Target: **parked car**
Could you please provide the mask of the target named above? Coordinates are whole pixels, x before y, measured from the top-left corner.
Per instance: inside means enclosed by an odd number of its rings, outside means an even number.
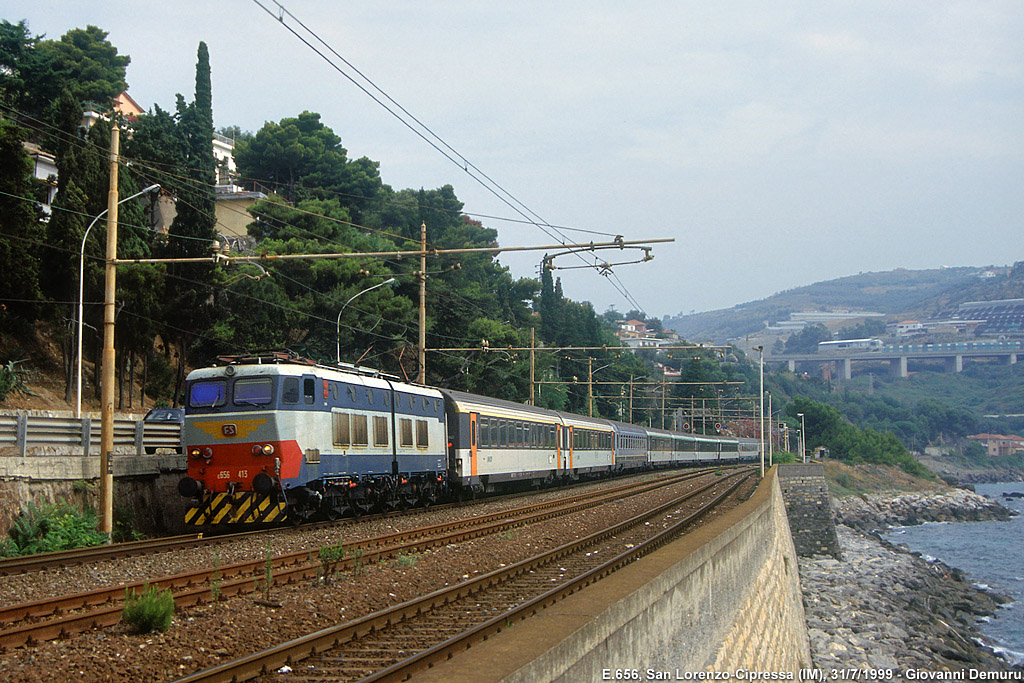
[[[180,408],[157,407],[150,410],[143,418],[143,422],[149,424],[156,424],[175,425],[182,426],[184,419],[184,409]],[[158,447],[156,446],[146,446],[145,450],[147,454],[154,454]],[[179,440],[178,446],[172,447],[176,452],[181,453],[182,449]]]

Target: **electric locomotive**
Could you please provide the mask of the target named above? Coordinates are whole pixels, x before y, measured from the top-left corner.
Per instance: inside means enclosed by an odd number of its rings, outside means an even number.
[[[545,409],[456,391],[411,384],[373,370],[349,365],[323,366],[288,353],[272,352],[243,356],[223,356],[215,366],[191,371],[186,382],[186,413],[182,432],[187,456],[187,475],[179,483],[179,492],[191,500],[185,520],[188,525],[254,524],[359,515],[371,510],[430,505],[437,501],[500,491],[552,485],[628,471],[690,463],[731,462],[752,459],[751,440],[690,435]]]

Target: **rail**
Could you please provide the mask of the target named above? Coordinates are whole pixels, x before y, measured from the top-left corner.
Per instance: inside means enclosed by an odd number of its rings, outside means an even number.
[[[71,455],[96,456],[100,455],[101,422],[98,417],[88,416],[81,417],[40,415],[22,411],[10,412],[0,412],[0,456]],[[124,418],[114,418],[114,453],[142,455],[155,453],[159,449],[181,449],[181,426],[176,424],[144,422],[140,419]]]

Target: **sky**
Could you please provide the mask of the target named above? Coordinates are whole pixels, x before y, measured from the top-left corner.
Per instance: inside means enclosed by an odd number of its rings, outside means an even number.
[[[559,269],[566,297],[592,302],[597,312],[637,308],[654,317],[729,307],[787,289],[860,272],[1008,264],[1024,258],[1020,237],[1024,212],[1024,4],[1017,0],[840,0],[584,2],[493,2],[489,0],[363,3],[284,0],[284,24],[272,0],[261,0],[273,17],[252,0],[158,2],[5,0],[0,17],[52,38],[89,23],[101,27],[121,53],[130,55],[129,92],[141,106],[173,109],[176,92],[193,97],[196,48],[204,40],[210,51],[215,126],[257,131],[264,123],[314,110],[341,137],[350,157],[378,160],[383,181],[396,189],[453,186],[467,213],[483,215],[503,246],[552,244],[553,240],[472,177],[422,140],[288,31],[301,22],[467,160],[521,202],[520,210],[551,225],[593,232],[561,231],[572,242],[674,238],[674,243],[653,245],[653,261],[613,267],[613,278],[591,269]],[[532,252],[500,256],[516,277],[536,277],[541,254]],[[636,253],[602,253],[608,262],[636,260]],[[561,257],[555,266],[580,265],[571,257]]]

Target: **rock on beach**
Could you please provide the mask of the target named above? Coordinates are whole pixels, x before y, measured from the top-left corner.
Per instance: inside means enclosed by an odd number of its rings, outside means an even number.
[[[928,562],[875,537],[841,525],[837,530],[844,560],[829,558],[800,558],[799,567],[812,654],[817,668],[849,668],[926,669],[931,671],[973,669],[992,671],[1011,670],[1010,664],[996,655],[990,648],[980,645],[981,635],[976,626],[979,617],[992,615],[1005,598],[973,588],[962,573],[939,562]]]
[[[930,562],[900,546],[894,546],[870,531],[894,525],[907,525],[931,521],[971,521],[987,519],[1006,519],[1014,513],[996,502],[969,491],[955,490],[944,494],[869,495],[844,498],[833,505],[843,560],[827,557],[800,558],[799,566],[810,644],[815,666],[824,669],[893,669],[895,681],[907,670],[948,671],[971,669],[982,671],[1019,671],[984,644],[977,626],[979,618],[992,615],[1007,598],[973,587],[962,571],[938,562]]]
[[[893,526],[910,526],[928,522],[1006,520],[1016,513],[997,502],[972,491],[953,489],[948,492],[938,493],[871,494],[851,496],[835,501],[833,512],[837,524],[842,524],[864,531],[871,531]]]

